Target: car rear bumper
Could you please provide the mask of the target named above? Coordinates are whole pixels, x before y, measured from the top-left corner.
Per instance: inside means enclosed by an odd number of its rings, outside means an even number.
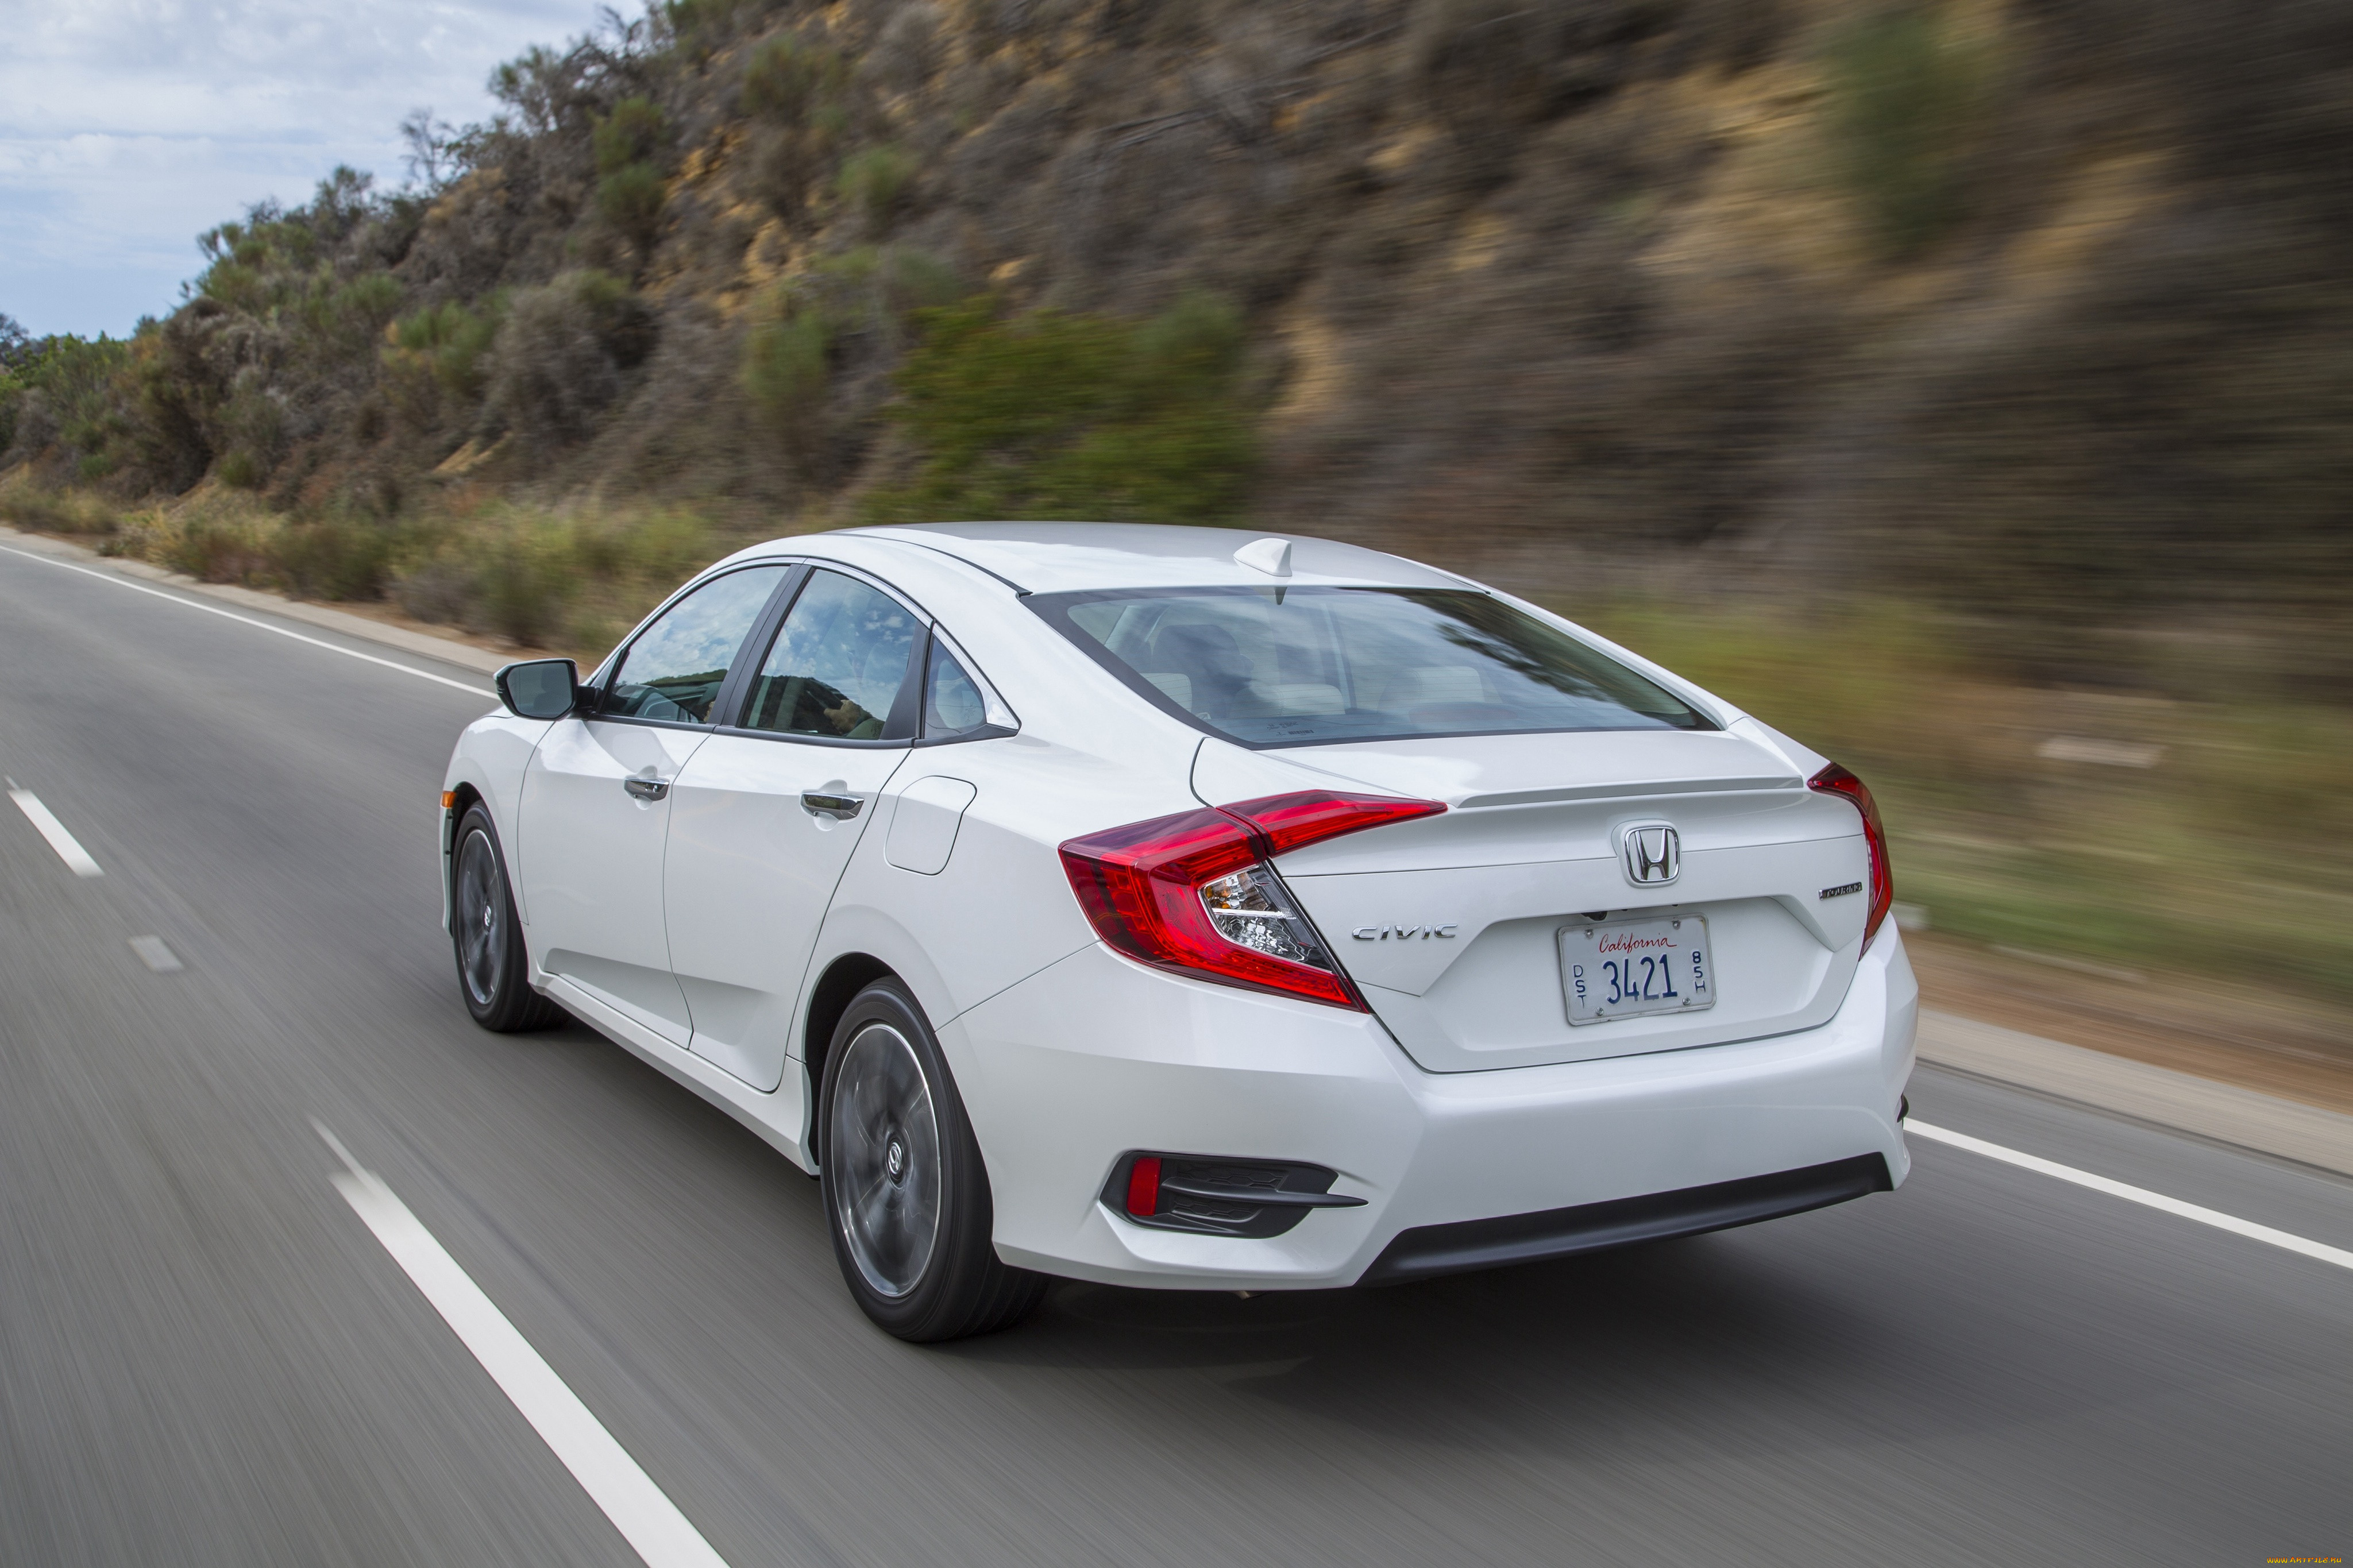
[[[1443,1075],[1420,1071],[1370,1016],[1184,980],[1131,963],[1097,946],[1075,954],[948,1022],[940,1032],[991,1171],[998,1253],[1016,1266],[1108,1283],[1176,1289],[1315,1289],[1404,1279],[1751,1222],[1900,1184],[1909,1171],[1896,1110],[1912,1063],[1918,991],[1892,921],[1867,951],[1838,1014],[1820,1027],[1745,1043],[1540,1067]],[[1245,1237],[1144,1228],[1102,1201],[1121,1156],[1137,1150],[1321,1164],[1340,1173],[1331,1191],[1365,1199],[1362,1207],[1316,1209],[1278,1237]]]

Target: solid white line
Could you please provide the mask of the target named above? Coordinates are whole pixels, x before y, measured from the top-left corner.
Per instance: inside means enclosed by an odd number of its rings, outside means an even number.
[[[30,791],[12,787],[9,791],[10,797],[78,878],[97,878],[104,875],[102,868],[46,805]]]
[[[314,1121],[313,1126],[348,1169],[331,1177],[339,1192],[649,1568],[727,1568],[717,1552],[386,1184],[355,1162],[331,1131]]]
[[[2353,1268],[2353,1253],[2076,1169],[1939,1127],[1907,1120],[1903,1125],[1908,1132],[2215,1227],[2343,1268]]]
[[[301,642],[479,696],[491,697],[496,695],[489,689],[337,645],[222,608],[130,581],[119,575],[57,560],[48,556],[0,545],[0,552],[95,578],[100,581],[236,621]]]

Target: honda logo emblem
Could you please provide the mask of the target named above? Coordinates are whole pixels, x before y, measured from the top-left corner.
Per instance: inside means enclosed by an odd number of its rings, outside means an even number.
[[[1681,855],[1678,831],[1672,826],[1661,824],[1639,824],[1620,829],[1623,863],[1629,880],[1636,885],[1653,886],[1672,883],[1679,876]]]

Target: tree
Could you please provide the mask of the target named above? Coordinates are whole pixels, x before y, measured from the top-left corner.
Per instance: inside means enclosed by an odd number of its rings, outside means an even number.
[[[5,312],[0,312],[0,374],[12,372],[31,362],[39,353],[41,345],[19,322]]]

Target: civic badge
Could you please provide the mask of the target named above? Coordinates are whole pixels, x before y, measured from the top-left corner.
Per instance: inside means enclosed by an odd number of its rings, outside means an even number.
[[[1680,845],[1677,828],[1664,824],[1634,824],[1620,828],[1622,864],[1630,882],[1639,886],[1659,886],[1675,882],[1680,871]]]

